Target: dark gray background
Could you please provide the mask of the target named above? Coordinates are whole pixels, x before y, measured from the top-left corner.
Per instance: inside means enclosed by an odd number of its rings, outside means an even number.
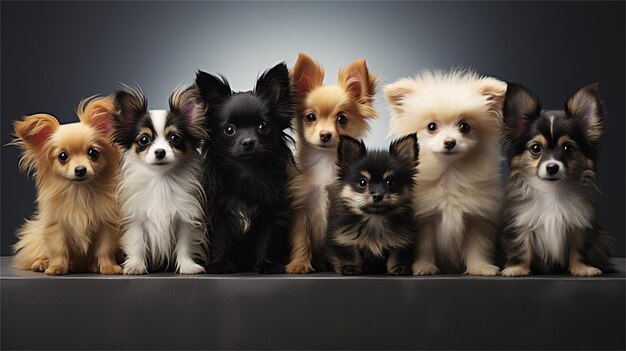
[[[467,67],[504,80],[522,83],[540,95],[546,108],[561,108],[565,96],[582,85],[598,81],[607,113],[607,129],[599,169],[599,180],[604,194],[599,207],[599,222],[617,238],[618,256],[624,256],[624,119],[625,35],[623,2],[443,2],[340,2],[254,2],[225,3],[221,2],[1,2],[1,145],[10,141],[13,120],[27,114],[42,112],[54,114],[63,122],[75,121],[74,109],[80,99],[95,94],[106,94],[114,90],[118,82],[138,83],[149,98],[151,108],[165,107],[169,92],[177,86],[191,82],[197,69],[221,73],[228,77],[234,89],[249,90],[259,72],[283,60],[292,65],[299,51],[309,54],[326,67],[327,81],[335,82],[338,67],[365,56],[369,66],[385,84],[427,68]],[[18,149],[6,146],[1,148],[1,254],[9,254],[16,227],[33,212],[34,183],[17,171]],[[388,112],[381,94],[377,94],[377,107],[382,114],[365,141],[372,146],[386,146]]]

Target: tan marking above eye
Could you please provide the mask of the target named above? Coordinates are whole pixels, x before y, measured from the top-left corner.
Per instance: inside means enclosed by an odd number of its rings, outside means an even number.
[[[173,125],[169,125],[171,126],[166,127],[165,131],[165,135],[169,135],[175,133],[179,133],[179,129],[175,126]]]
[[[577,143],[573,140],[568,137],[570,136],[561,136],[558,140],[557,144],[559,147],[563,147],[565,144],[569,144],[577,148],[578,147]]]
[[[369,181],[371,180],[371,174],[368,172],[366,171],[362,171],[359,173]]]
[[[535,143],[537,143],[541,144],[542,148],[545,148],[548,143],[546,138],[542,135],[540,134],[538,135],[537,135],[526,144],[527,149],[528,148]]]
[[[383,175],[383,179],[387,180],[389,178],[393,176],[395,174],[391,171],[386,171]]]
[[[146,134],[150,139],[153,139],[153,134],[151,129],[144,127],[143,127],[139,130],[139,134],[138,135]]]

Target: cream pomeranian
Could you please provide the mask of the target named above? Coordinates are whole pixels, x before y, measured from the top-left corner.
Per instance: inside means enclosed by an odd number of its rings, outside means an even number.
[[[502,108],[507,86],[504,82],[488,77],[482,77],[471,71],[454,70],[450,71],[425,71],[413,79],[406,78],[384,87],[384,93],[391,108],[390,134],[399,136],[417,132],[420,148],[420,158],[415,195],[415,207],[418,224],[418,237],[415,260],[412,269],[414,275],[428,275],[440,272],[463,272],[473,275],[496,275],[499,270],[494,264],[495,244],[499,223],[502,195],[499,168],[501,158],[498,142],[502,118]]]

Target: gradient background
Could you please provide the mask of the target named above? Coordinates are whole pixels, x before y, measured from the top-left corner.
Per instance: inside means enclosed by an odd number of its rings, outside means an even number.
[[[258,73],[283,60],[291,66],[300,51],[312,56],[326,68],[328,82],[335,82],[338,68],[363,56],[384,85],[427,68],[467,67],[504,80],[522,83],[542,97],[544,108],[561,108],[565,97],[579,87],[594,82],[600,83],[600,92],[605,104],[607,129],[599,169],[599,180],[604,194],[599,205],[599,222],[617,238],[617,254],[624,257],[624,175],[625,147],[624,141],[625,51],[624,2],[340,2],[129,2],[1,2],[1,145],[10,141],[13,120],[27,114],[49,112],[64,122],[75,122],[74,108],[82,97],[113,92],[118,82],[141,85],[148,98],[150,108],[165,108],[169,93],[177,86],[191,82],[197,69],[225,74],[234,90],[250,90]],[[33,182],[17,171],[18,150],[14,147],[1,147],[1,253],[6,256],[15,240],[14,230],[33,210],[35,195]],[[366,141],[370,146],[387,147],[388,115],[383,96],[379,92],[376,103],[382,117],[373,124]]]

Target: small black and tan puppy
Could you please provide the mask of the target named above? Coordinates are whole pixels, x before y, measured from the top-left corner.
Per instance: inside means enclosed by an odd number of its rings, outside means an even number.
[[[596,84],[581,88],[566,100],[564,110],[542,110],[539,99],[532,93],[519,85],[509,83],[503,110],[504,121],[503,141],[508,157],[509,169],[504,210],[505,222],[501,243],[503,250],[504,276],[520,276],[539,273],[555,273],[568,272],[576,276],[595,276],[610,270],[612,237],[601,230],[596,220],[596,202],[599,192],[596,176],[598,145],[603,131],[602,122],[602,108]]]
[[[328,261],[335,272],[345,275],[355,275],[367,273],[387,273],[393,275],[407,275],[411,274],[416,233],[412,195],[414,185],[419,152],[416,135],[411,134],[391,142],[388,152],[381,150],[368,151],[364,143],[347,136],[341,136],[338,148],[338,179],[331,191],[332,201],[330,210],[326,246]]]
[[[207,109],[207,126],[209,137],[204,147],[205,165],[204,187],[207,193],[206,214],[209,227],[209,261],[207,273],[230,273],[240,271],[256,271],[260,273],[283,273],[287,250],[286,240],[289,217],[289,206],[286,188],[287,176],[287,164],[295,162],[289,144],[292,140],[284,131],[291,129],[292,107],[293,102],[287,66],[282,62],[260,75],[253,91],[241,92],[232,92],[227,80],[199,71],[196,78],[196,85]]]

